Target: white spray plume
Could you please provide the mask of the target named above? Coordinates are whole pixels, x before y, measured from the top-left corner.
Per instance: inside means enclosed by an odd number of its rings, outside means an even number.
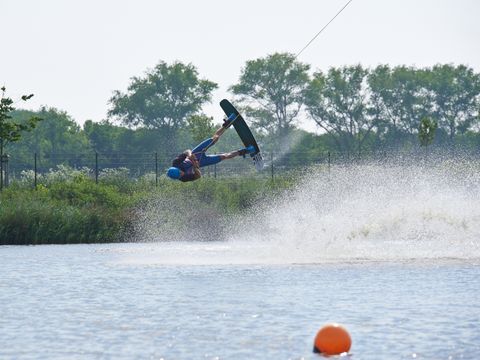
[[[208,213],[183,207],[174,208],[175,216],[185,216],[198,219],[197,228],[192,228],[191,232],[163,233],[160,224],[172,214],[160,202],[143,215],[144,223],[137,239],[158,241],[155,245],[148,244],[149,256],[141,259],[136,256],[135,261],[158,264],[296,264],[351,261],[400,261],[430,259],[480,259],[480,167],[477,162],[445,161],[435,166],[419,166],[371,164],[332,167],[331,171],[308,169],[304,178],[295,189],[287,191],[284,195],[257,203],[244,215],[232,218],[225,218],[218,212],[208,208]],[[196,240],[212,240],[207,242],[191,241]],[[153,232],[151,224],[156,226]]]

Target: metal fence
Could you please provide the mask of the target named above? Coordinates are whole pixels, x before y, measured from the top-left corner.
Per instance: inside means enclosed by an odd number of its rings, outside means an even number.
[[[479,161],[480,157],[480,149],[433,149],[415,148],[410,150],[394,151],[390,150],[358,153],[321,151],[311,152],[264,153],[265,166],[263,172],[257,173],[248,155],[245,160],[239,157],[221,162],[217,165],[202,168],[202,175],[212,177],[228,177],[244,175],[269,177],[273,179],[277,176],[308,168],[312,166],[323,166],[327,169],[334,165],[359,164],[367,162],[379,162],[393,164],[415,164],[421,162],[435,163],[447,159],[462,159]],[[25,181],[28,176],[34,187],[40,177],[63,168],[82,170],[98,182],[102,175],[113,169],[122,170],[123,175],[133,179],[139,179],[147,176],[153,184],[157,184],[171,163],[176,154],[142,153],[112,153],[106,154],[95,152],[77,154],[55,153],[40,155],[35,153],[21,157],[16,154],[4,155],[0,162],[0,188],[7,186],[14,181]]]

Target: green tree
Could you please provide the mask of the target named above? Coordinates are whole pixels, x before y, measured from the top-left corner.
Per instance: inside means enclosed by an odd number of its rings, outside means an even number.
[[[200,143],[201,141],[206,139],[212,136],[214,132],[215,128],[212,117],[209,117],[203,114],[199,115],[193,115],[188,118],[188,128],[191,133],[192,138],[196,143]]]
[[[294,131],[294,133],[298,133],[296,137],[301,140],[295,143],[292,147],[291,152],[285,154],[276,161],[279,165],[294,166],[302,165],[305,166],[315,163],[324,162],[325,164],[328,160],[328,151],[332,148],[331,137],[327,134],[322,134],[318,135],[299,129]]]
[[[480,75],[474,73],[473,69],[469,68],[464,65],[455,66],[447,64],[448,65],[437,65],[433,67],[429,78],[429,88],[433,93],[435,107],[434,116],[438,119],[439,125],[447,131],[451,142],[453,141],[457,132],[463,134],[475,125],[478,121],[480,101]]]
[[[169,65],[162,61],[152,70],[147,71],[145,77],[133,77],[126,93],[115,91],[113,96],[110,100],[111,107],[108,113],[111,118],[117,118],[124,124],[130,126],[138,126],[153,129],[167,128],[169,130],[175,130],[183,126],[189,116],[198,112],[203,104],[211,100],[211,92],[217,88],[217,84],[213,82],[199,78],[196,68],[191,64],[186,65],[179,62]]]
[[[437,128],[437,123],[435,122],[431,119],[427,117],[423,117],[420,123],[418,134],[418,136],[420,143],[420,145],[425,147],[425,150],[433,141],[435,136],[435,132]]]
[[[331,135],[335,142],[338,150],[343,151],[361,151],[365,141],[368,139],[376,124],[369,115],[367,109],[368,101],[365,81],[368,71],[360,65],[337,68],[331,68],[326,75],[320,71],[315,73],[305,94],[305,103],[309,114],[319,127]]]
[[[4,160],[4,149],[7,144],[19,141],[21,138],[23,132],[32,130],[41,119],[33,116],[28,119],[26,123],[21,123],[13,121],[11,114],[15,109],[14,106],[14,101],[10,98],[5,96],[6,88],[1,87],[2,95],[0,101],[0,190],[3,189],[4,181],[4,172],[3,168]],[[26,101],[32,98],[33,94],[28,95],[24,95],[21,97],[22,101]]]
[[[9,145],[9,151],[15,153],[15,163],[12,162],[12,169],[15,170],[22,164],[33,164],[33,157],[36,152],[38,156],[38,166],[41,171],[54,167],[59,164],[68,164],[72,166],[92,166],[93,162],[93,153],[92,148],[85,134],[80,127],[70,115],[64,111],[53,108],[42,107],[39,111],[17,110],[11,113],[13,118],[20,123],[26,123],[30,117],[38,117],[42,119],[33,132],[25,133],[21,142]]]
[[[101,153],[105,154],[118,152],[122,150],[119,146],[119,140],[123,133],[129,129],[119,126],[117,126],[106,120],[99,122],[93,122],[92,120],[88,120],[84,123],[83,130],[94,150]]]
[[[37,135],[44,139],[48,139],[49,144],[43,148],[43,152],[50,152],[54,154],[71,154],[82,153],[91,149],[87,139],[81,128],[71,116],[65,111],[59,110],[55,108],[51,108],[41,107],[39,114],[44,120],[39,126]]]
[[[425,87],[425,78],[427,70],[420,70],[409,67],[401,66],[392,69],[387,65],[381,65],[370,72],[368,79],[368,83],[371,93],[370,97],[371,103],[371,112],[378,120],[378,124],[381,132],[391,144],[395,147],[399,147],[401,138],[406,136],[415,134],[419,127],[420,119],[430,114],[431,110],[431,101],[430,96]]]
[[[132,149],[129,144],[123,147],[120,141],[126,132],[134,132],[133,130],[125,127],[115,125],[107,120],[104,120],[100,122],[93,122],[92,120],[88,120],[84,123],[83,130],[95,152],[99,155],[101,164],[103,168],[113,168],[121,166],[129,166],[128,162],[125,158],[126,153],[138,152],[138,150]]]
[[[234,85],[229,89],[235,94],[239,96],[239,101],[243,103],[246,115],[253,117],[258,128],[270,134],[274,134],[281,138],[287,134],[293,127],[303,104],[303,93],[309,81],[308,71],[309,65],[298,62],[293,54],[283,53],[276,53],[266,57],[248,61],[242,71],[238,84]]]

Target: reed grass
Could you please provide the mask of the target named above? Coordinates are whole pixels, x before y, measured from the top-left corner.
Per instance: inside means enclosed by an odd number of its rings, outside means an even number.
[[[295,179],[279,177],[273,182],[267,178],[243,177],[219,178],[206,178],[190,183],[182,183],[162,178],[157,184],[144,181],[109,178],[101,179],[97,185],[90,177],[84,175],[71,177],[38,185],[36,190],[21,182],[15,183],[0,193],[0,245],[97,243],[129,241],[129,235],[135,221],[137,210],[144,204],[155,198],[168,199],[172,201],[201,204],[207,209],[216,209],[219,213],[232,214],[247,210],[253,202],[262,197],[274,194],[294,185]]]

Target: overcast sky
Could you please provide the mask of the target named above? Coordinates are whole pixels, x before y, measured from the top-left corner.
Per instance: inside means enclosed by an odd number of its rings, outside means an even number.
[[[162,60],[170,63],[176,60],[195,65],[201,77],[219,83],[219,89],[213,93],[213,103],[204,108],[204,112],[218,120],[223,116],[218,103],[224,97],[231,98],[227,91],[228,87],[236,82],[246,61],[277,52],[297,53],[337,12],[348,0],[243,0],[239,1],[219,0],[40,0],[0,0],[1,49],[0,54],[0,85],[6,85],[9,97],[19,98],[22,94],[35,93],[25,108],[36,109],[43,105],[65,110],[81,125],[88,119],[99,121],[105,118],[113,90],[125,91],[132,76],[139,76]],[[480,0],[353,0],[340,16],[299,57],[300,61],[310,64],[313,70],[359,63],[368,66],[375,66],[379,64],[429,66],[439,63],[467,64],[480,72]]]

